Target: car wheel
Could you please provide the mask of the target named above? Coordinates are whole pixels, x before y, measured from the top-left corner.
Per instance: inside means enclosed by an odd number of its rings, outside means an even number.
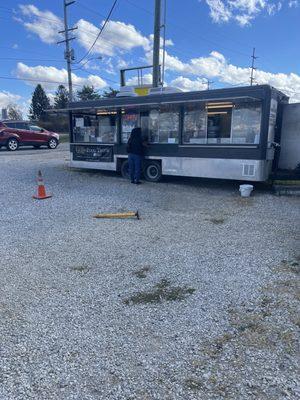
[[[10,138],[7,142],[7,146],[6,146],[9,151],[16,151],[18,149],[19,145],[19,144],[18,140],[14,138]]]
[[[121,168],[121,174],[123,178],[128,179],[129,179],[129,165],[128,160],[126,160],[122,163]]]
[[[150,182],[157,182],[161,179],[162,175],[161,167],[160,163],[156,161],[152,161],[152,162],[147,163],[144,170],[144,175],[146,180]]]
[[[48,148],[52,149],[56,149],[57,145],[58,147],[58,143],[57,139],[53,138],[51,138],[48,142]]]

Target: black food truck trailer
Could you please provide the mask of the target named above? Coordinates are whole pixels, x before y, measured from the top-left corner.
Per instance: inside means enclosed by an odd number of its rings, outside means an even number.
[[[283,104],[288,103],[288,97],[274,88],[267,85],[229,88],[205,91],[157,93],[140,96],[120,97],[70,103],[67,109],[57,112],[68,112],[70,120],[70,148],[71,156],[70,163],[71,167],[116,171],[127,177],[128,169],[126,146],[131,130],[135,127],[140,127],[148,144],[143,165],[143,174],[148,181],[158,181],[162,175],[169,175],[254,181],[266,181],[277,164],[276,148],[280,142]]]

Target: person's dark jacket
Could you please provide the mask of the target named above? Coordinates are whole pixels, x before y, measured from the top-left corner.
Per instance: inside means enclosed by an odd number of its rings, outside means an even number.
[[[141,129],[139,128],[134,128],[131,133],[130,137],[127,144],[127,153],[129,153],[142,156],[144,152],[144,148]]]

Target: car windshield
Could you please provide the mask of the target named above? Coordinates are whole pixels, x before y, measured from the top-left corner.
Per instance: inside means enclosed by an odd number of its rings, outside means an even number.
[[[30,125],[29,128],[31,131],[35,131],[40,132],[44,129],[40,127],[35,125]]]

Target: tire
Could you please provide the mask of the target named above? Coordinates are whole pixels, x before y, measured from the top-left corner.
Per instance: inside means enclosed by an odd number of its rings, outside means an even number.
[[[48,148],[53,150],[56,149],[57,145],[58,147],[58,143],[57,139],[53,138],[51,138],[48,142]]]
[[[129,179],[129,165],[128,160],[126,160],[122,163],[120,171],[123,178],[125,179]]]
[[[7,147],[7,150],[12,151],[16,151],[18,149],[19,145],[19,143],[17,139],[15,138],[12,138],[8,139],[6,147]]]
[[[159,182],[162,176],[161,165],[159,162],[155,161],[152,161],[147,163],[144,169],[144,175],[146,180],[150,182]]]

